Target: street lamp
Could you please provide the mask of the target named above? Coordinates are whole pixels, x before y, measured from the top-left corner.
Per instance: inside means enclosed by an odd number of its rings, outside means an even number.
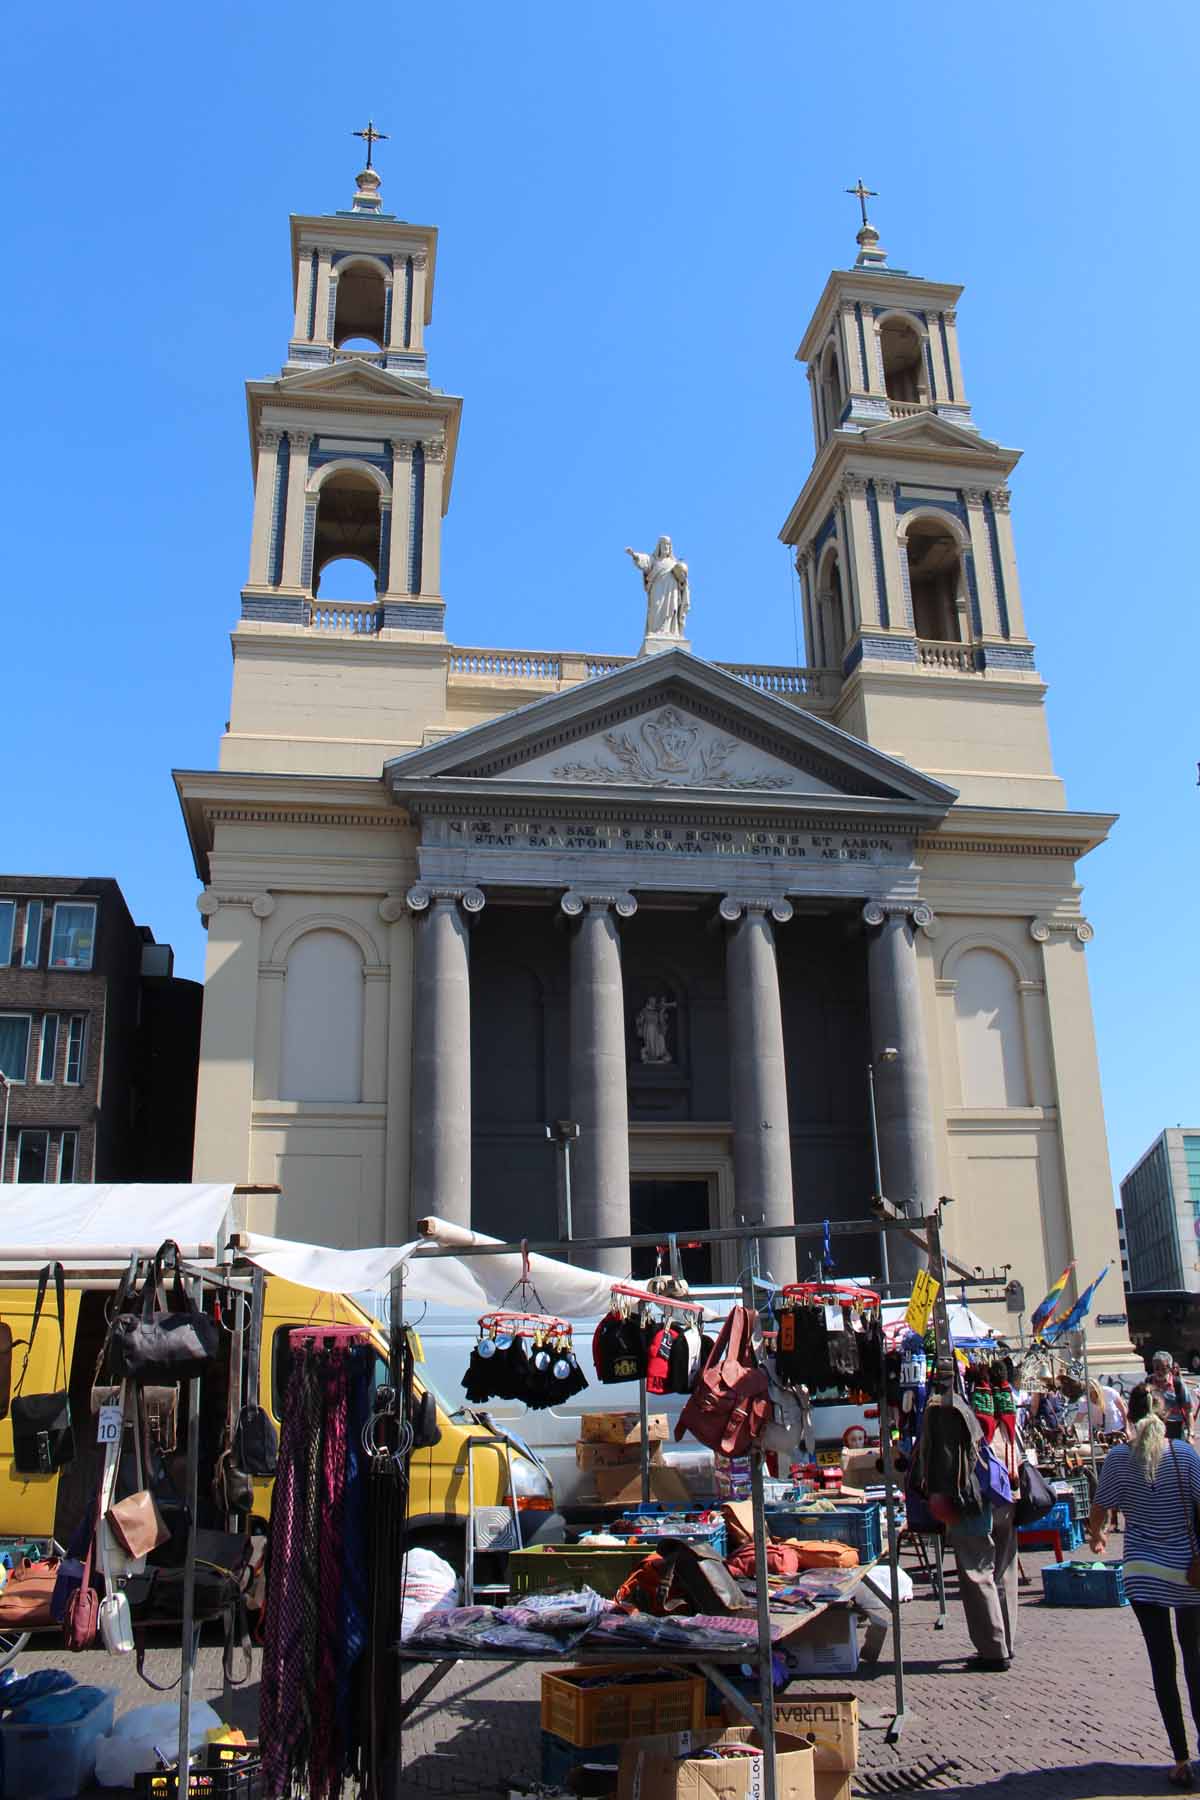
[[[872,1142],[874,1177],[874,1199],[879,1202],[884,1198],[883,1191],[875,1087],[875,1065],[870,1060],[867,1066],[869,1109]],[[886,1229],[880,1228],[880,1244],[881,1282],[886,1295],[890,1290],[890,1269]],[[882,1064],[891,1064],[899,1059],[899,1051],[893,1047],[885,1047],[878,1052],[878,1061]]]
[[[0,1184],[4,1181],[7,1162],[8,1119],[11,1084],[10,1078],[0,1070],[0,1083],[3,1087],[4,1095],[3,1120],[0,1126]]]
[[[562,1224],[562,1236],[568,1243],[572,1236],[571,1151],[571,1144],[580,1137],[580,1125],[572,1120],[561,1119],[545,1127],[545,1135],[548,1141],[559,1144],[562,1150],[564,1213]]]

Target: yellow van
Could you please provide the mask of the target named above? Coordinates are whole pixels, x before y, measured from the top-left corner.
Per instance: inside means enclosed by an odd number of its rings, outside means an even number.
[[[549,1476],[534,1455],[517,1442],[480,1444],[468,1451],[469,1440],[495,1436],[472,1411],[438,1395],[417,1364],[416,1387],[434,1394],[441,1437],[437,1446],[412,1453],[410,1469],[409,1542],[432,1548],[462,1569],[469,1488],[473,1482],[477,1543],[510,1549],[513,1500],[523,1545],[562,1536]],[[113,1289],[67,1284],[65,1310],[65,1352],[77,1451],[74,1461],[60,1472],[42,1476],[18,1473],[13,1464],[11,1417],[0,1420],[0,1538],[55,1538],[68,1543],[95,1490],[98,1462],[91,1397]],[[387,1330],[347,1296],[325,1296],[272,1276],[265,1277],[259,1367],[259,1402],[280,1426],[291,1328],[321,1322],[360,1325],[369,1332],[379,1357],[378,1381],[387,1382]],[[58,1327],[52,1288],[42,1315],[24,1383],[26,1394],[46,1393],[61,1388]],[[14,1340],[28,1339],[36,1291],[31,1287],[0,1287],[0,1318],[11,1326]],[[271,1481],[255,1480],[255,1512],[269,1516]],[[19,1340],[13,1351],[12,1385],[15,1392],[26,1350]],[[208,1392],[204,1409],[224,1404],[222,1395]],[[480,1569],[480,1580],[496,1574],[490,1567]]]

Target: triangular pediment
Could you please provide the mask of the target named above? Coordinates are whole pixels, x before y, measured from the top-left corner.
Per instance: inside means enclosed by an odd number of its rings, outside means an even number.
[[[385,395],[391,398],[403,398],[430,404],[433,397],[429,388],[397,373],[366,362],[347,360],[319,368],[282,376],[275,385],[281,397],[318,394],[341,397],[361,396],[375,398]]]
[[[648,657],[387,763],[386,777],[398,796],[434,790],[557,792],[598,797],[608,792],[649,799],[715,799],[803,803],[859,800],[944,814],[956,797],[954,791],[811,714],[679,649]]]
[[[862,435],[865,441],[901,448],[968,451],[1001,455],[1001,447],[993,441],[985,439],[981,434],[944,419],[934,412],[922,412],[909,417],[865,428]]]

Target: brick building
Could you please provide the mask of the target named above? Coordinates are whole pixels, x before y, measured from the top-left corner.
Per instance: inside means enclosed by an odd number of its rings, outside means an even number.
[[[157,944],[149,927],[135,925],[118,884],[112,879],[0,876],[0,1072],[8,1077],[8,1118],[0,1178],[4,1182],[188,1180],[191,1166],[202,991],[199,984],[174,978],[171,946]]]

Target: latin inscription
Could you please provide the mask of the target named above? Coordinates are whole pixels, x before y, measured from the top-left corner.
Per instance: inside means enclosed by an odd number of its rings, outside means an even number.
[[[602,824],[557,820],[495,820],[484,818],[449,822],[448,842],[473,849],[507,852],[519,852],[651,854],[664,857],[706,856],[837,862],[873,862],[883,859],[908,861],[910,845],[892,836],[838,832],[821,833],[737,828]]]

